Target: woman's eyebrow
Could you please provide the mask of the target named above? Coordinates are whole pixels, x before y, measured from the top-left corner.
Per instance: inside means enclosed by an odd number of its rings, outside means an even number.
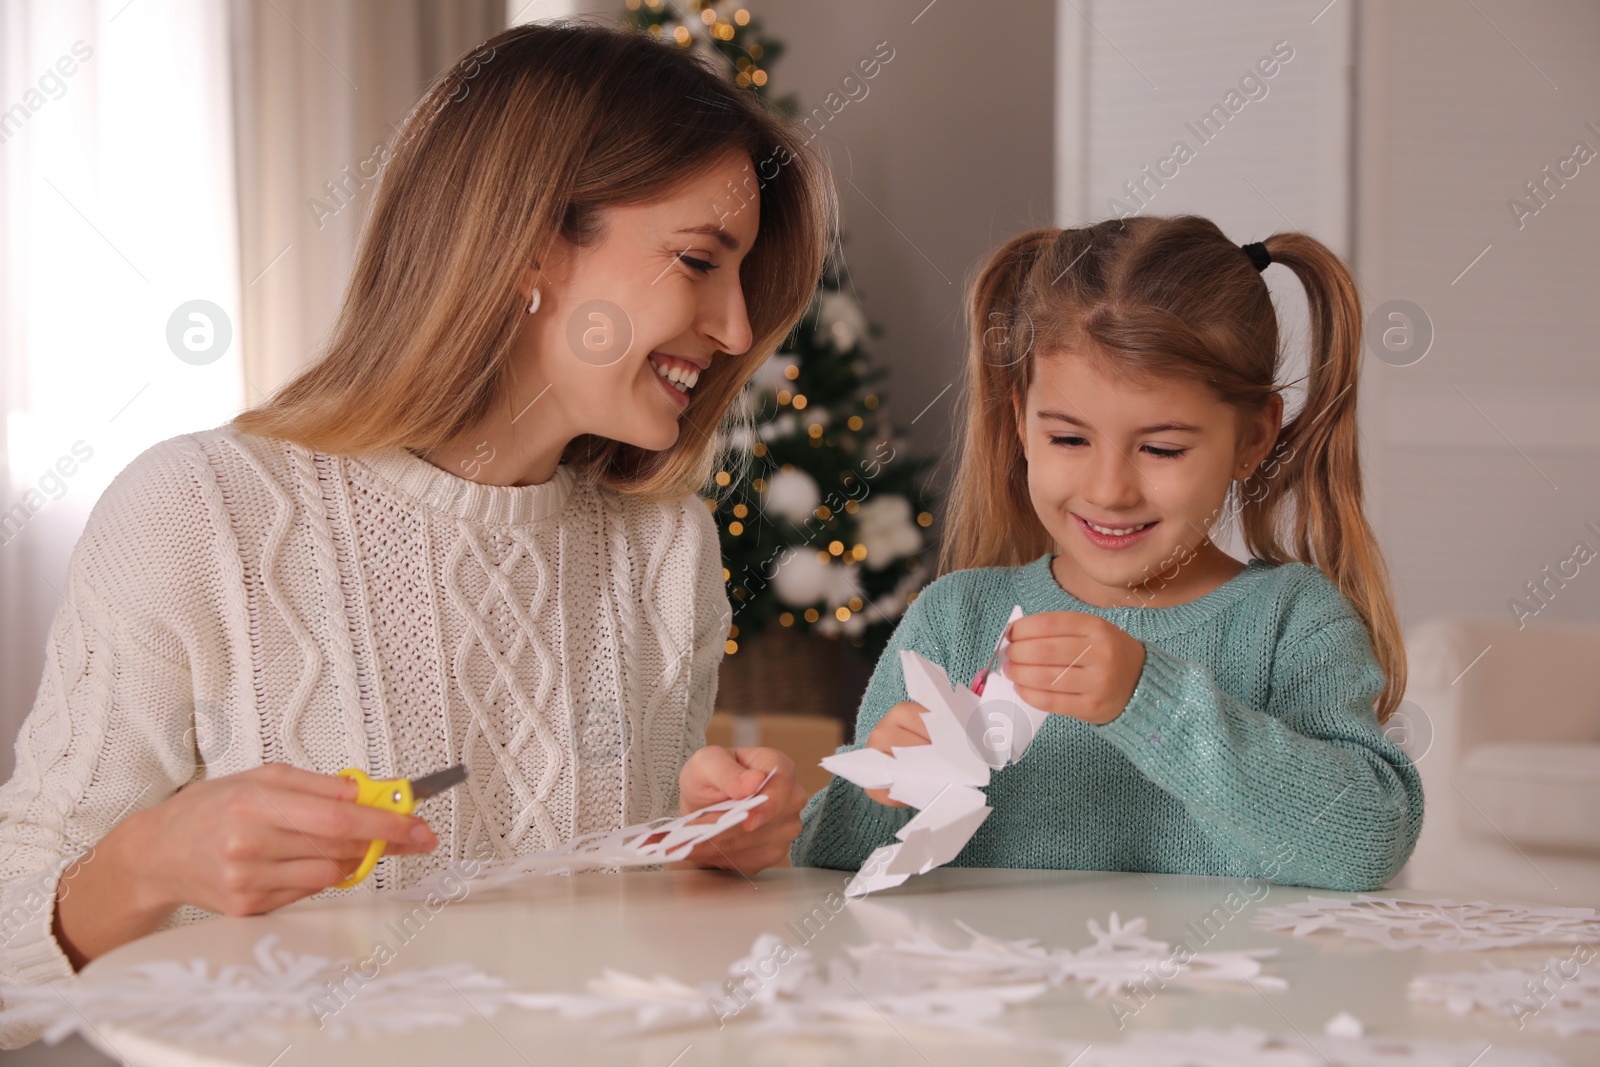
[[[1194,425],[1172,422],[1168,422],[1140,428],[1134,432],[1141,435],[1163,432],[1188,432],[1199,433],[1203,432],[1202,428]],[[1061,412],[1041,410],[1037,412],[1038,418],[1064,422],[1083,429],[1095,429],[1089,423]]]
[[[675,231],[676,234],[702,234],[715,237],[721,245],[729,251],[736,252],[739,248],[739,241],[718,224],[714,223],[706,223],[698,226],[690,227]]]

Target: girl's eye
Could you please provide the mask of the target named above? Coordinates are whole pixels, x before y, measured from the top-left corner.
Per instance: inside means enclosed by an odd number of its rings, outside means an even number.
[[[1182,449],[1166,449],[1151,445],[1143,446],[1150,454],[1163,459],[1170,459],[1182,456],[1188,450]],[[1070,447],[1085,440],[1079,436],[1071,435],[1062,436],[1056,435],[1049,435],[1050,444]]]
[[[704,274],[708,274],[719,267],[707,261],[679,253],[678,258],[690,267],[699,273]]]

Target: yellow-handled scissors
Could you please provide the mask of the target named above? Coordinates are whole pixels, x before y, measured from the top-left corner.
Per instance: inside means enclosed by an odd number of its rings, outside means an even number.
[[[373,780],[357,768],[347,768],[338,772],[339,776],[352,779],[357,783],[359,791],[356,803],[392,811],[402,814],[411,814],[417,804],[464,781],[468,775],[464,765],[456,765],[416,779]],[[356,886],[368,875],[385,850],[386,842],[380,839],[372,841],[359,869],[333,887],[341,889]]]

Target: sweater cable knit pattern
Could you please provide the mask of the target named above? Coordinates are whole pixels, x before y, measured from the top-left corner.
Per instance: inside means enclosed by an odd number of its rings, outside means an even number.
[[[280,761],[329,775],[350,764],[380,777],[420,774],[463,761],[471,777],[421,810],[442,840],[430,856],[385,856],[362,886],[324,896],[406,887],[459,859],[513,856],[560,846],[575,836],[676,813],[678,770],[704,737],[731,617],[714,519],[695,495],[664,504],[581,483],[569,466],[538,486],[490,486],[457,477],[400,448],[347,458],[221,428],[162,441],[136,458],[101,496],[71,559],[66,592],[50,631],[43,681],[18,738],[16,773],[0,790],[0,983],[34,983],[72,974],[51,932],[59,872],[129,812],[155,805],[190,783]],[[168,926],[206,916],[186,905]],[[30,1036],[5,1034],[1,1046]]]
[[[1188,603],[1166,607],[1096,607],[1076,599],[1054,580],[1047,553],[1028,565],[955,571],[930,584],[907,610],[875,669],[859,710],[855,741],[839,751],[859,749],[891,706],[908,699],[898,653],[910,648],[944,667],[953,683],[966,683],[986,664],[1015,603],[1027,612],[1072,611],[1102,616],[1144,644],[1146,662],[1128,703],[1117,718],[1100,727],[1061,714],[1048,717],[1020,762],[995,771],[987,794],[994,809],[953,865],[1153,872],[1267,878],[1277,882],[1347,890],[1376,890],[1398,873],[1414,847],[1424,816],[1420,777],[1409,759],[1379,728],[1373,705],[1385,682],[1363,621],[1335,585],[1317,568],[1297,562],[1273,566],[1254,559],[1230,581]],[[792,854],[795,864],[855,870],[916,813],[875,803],[855,784],[836,777],[808,803]]]

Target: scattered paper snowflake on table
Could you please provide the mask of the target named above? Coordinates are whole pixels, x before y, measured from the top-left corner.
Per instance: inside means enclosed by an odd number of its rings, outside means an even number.
[[[1288,988],[1281,978],[1264,974],[1259,958],[1276,955],[1278,950],[1269,948],[1198,953],[1144,936],[1148,921],[1141,916],[1123,924],[1115,911],[1104,929],[1095,919],[1086,923],[1095,943],[1081,950],[1045,949],[1035,940],[1001,940],[986,936],[961,923],[956,923],[973,938],[970,946],[960,949],[946,948],[922,931],[888,945],[874,944],[848,949],[857,960],[882,959],[893,961],[909,972],[977,983],[1043,981],[1055,986],[1071,981],[1088,985],[1088,995],[1111,995],[1146,985],[1153,975],[1165,983],[1230,983],[1274,989]]]
[[[1313,1041],[1301,1034],[1272,1034],[1238,1025],[1230,1030],[1136,1031],[1120,1044],[1093,1044],[1071,1061],[1074,1067],[1467,1067],[1561,1067],[1565,1062],[1558,1056],[1534,1050],[1514,1049],[1491,1044],[1418,1039],[1324,1036]]]
[[[1407,986],[1410,1000],[1441,1003],[1454,1015],[1466,1015],[1475,1011],[1511,1016],[1521,1029],[1529,1022],[1565,1037],[1581,1033],[1600,1033],[1600,976],[1591,965],[1596,955],[1588,945],[1581,945],[1566,957],[1551,957],[1538,967],[1502,968],[1487,965],[1484,969],[1446,974],[1427,974],[1414,977]]]
[[[765,1032],[806,1033],[810,1024],[828,1022],[875,1022],[887,1018],[989,1034],[983,1024],[1001,1014],[1007,1004],[1036,997],[1049,987],[1045,981],[996,984],[939,982],[930,974],[908,976],[889,959],[866,959],[853,969],[846,961],[835,960],[824,970],[818,968],[811,953],[769,933],[758,936],[749,953],[729,966],[725,980],[690,984],[660,974],[648,980],[608,969],[588,983],[588,993],[524,994],[517,1001],[525,1007],[555,1010],[567,1018],[586,1019],[607,1015],[632,1015],[634,1025],[611,1031],[617,1035],[657,1029],[723,1025],[741,1015]]]
[[[590,982],[587,994],[519,994],[517,1004],[553,1009],[572,1019],[631,1013],[634,1024],[627,1032],[725,1022],[745,1012],[766,1032],[808,1033],[810,1024],[886,1018],[991,1034],[985,1026],[1009,1004],[1036,997],[1049,988],[1069,982],[1086,984],[1090,995],[1109,995],[1146,985],[1154,974],[1165,984],[1226,983],[1283,990],[1284,980],[1263,974],[1259,957],[1277,954],[1273,949],[1184,954],[1145,936],[1146,920],[1140,917],[1123,924],[1113,912],[1108,925],[1087,922],[1095,943],[1079,951],[1045,949],[1034,940],[998,940],[961,926],[972,938],[965,948],[949,948],[921,931],[886,944],[850,947],[855,967],[840,959],[819,971],[810,952],[770,934],[760,935],[748,955],[731,964],[724,981],[693,985],[665,976],[644,979],[610,969]]]
[[[455,866],[428,876],[411,888],[389,894],[392,898],[422,900],[433,894],[455,898],[464,883],[469,889],[481,890],[532,878],[585,871],[657,865],[684,859],[699,845],[736,826],[768,798],[760,792],[775,773],[770,772],[750,797],[716,803],[691,813],[577,837],[560,848],[508,859],[487,861],[473,874],[463,875]]]
[[[1322,930],[1332,930],[1394,950],[1422,948],[1438,951],[1464,951],[1540,945],[1566,945],[1600,938],[1600,917],[1593,908],[1555,907],[1434,900],[1404,896],[1358,895],[1353,899],[1310,897],[1306,902],[1258,909],[1254,920],[1258,926],[1303,937]]]
[[[1044,950],[1032,941],[1000,941],[975,933],[967,949],[949,949],[921,936],[851,950],[857,966],[835,959],[824,972],[809,953],[767,933],[757,939],[750,953],[730,966],[724,981],[689,984],[661,974],[648,980],[608,969],[582,994],[519,994],[513,999],[523,1007],[551,1009],[570,1019],[587,1020],[613,1015],[632,1018],[632,1024],[608,1031],[613,1037],[671,1028],[722,1027],[739,1016],[756,1032],[778,1036],[859,1038],[859,1026],[921,1024],[1022,1048],[1055,1053],[1075,1067],[1464,1067],[1561,1067],[1562,1059],[1546,1054],[1464,1042],[1366,1037],[1358,1019],[1340,1012],[1315,1041],[1303,1034],[1272,1034],[1240,1026],[1228,1031],[1134,1031],[1120,1044],[1074,1042],[1017,1035],[990,1024],[1012,1004],[1034,1000],[1060,981],[1085,981],[1093,991],[1109,992],[1137,983],[1143,975],[1128,966],[1136,953],[1148,964],[1158,958],[1147,950],[1164,944],[1142,938],[1143,919],[1122,925],[1113,918],[1107,929],[1090,922],[1097,944],[1077,953]],[[1282,981],[1248,972],[1257,967],[1252,954],[1219,966],[1197,965],[1195,976],[1283,987]]]
[[[982,789],[989,784],[991,772],[1019,760],[1048,715],[1024,701],[1003,673],[1010,643],[1003,630],[995,655],[996,666],[982,682],[982,696],[963,685],[952,685],[944,669],[912,650],[899,651],[908,698],[925,707],[921,717],[930,741],[926,745],[894,746],[892,755],[868,747],[823,758],[822,767],[866,789],[887,789],[890,798],[920,810],[896,835],[900,843],[876,848],[845,889],[849,898],[892,887],[954,859],[991,812]],[[1024,614],[1017,605],[1006,627]]]
[[[39,1029],[44,1040],[52,1045],[75,1031],[102,1026],[124,1027],[171,1038],[282,1041],[284,1024],[315,1023],[337,1038],[359,1031],[398,1032],[460,1023],[478,1014],[491,1015],[513,1002],[505,983],[466,964],[382,972],[369,979],[353,968],[353,960],[298,954],[276,948],[278,934],[267,934],[254,946],[255,965],[226,965],[213,970],[205,960],[145,962],[105,975],[94,973],[44,985],[0,987],[0,1028],[16,1024]]]

